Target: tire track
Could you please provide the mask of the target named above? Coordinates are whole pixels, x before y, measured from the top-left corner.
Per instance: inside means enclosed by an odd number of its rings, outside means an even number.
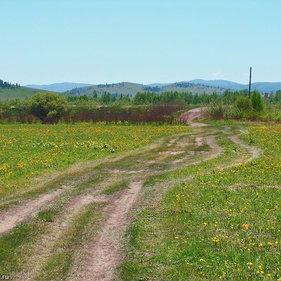
[[[37,198],[32,200],[31,199],[23,201],[20,205],[15,205],[6,210],[0,211],[0,236],[8,232],[12,229],[17,225],[27,221],[31,219],[38,210],[43,206],[51,202],[61,195],[65,191],[71,188],[68,186],[62,186],[61,188],[50,193],[45,194],[41,195]]]
[[[67,277],[67,281],[86,280],[115,280],[114,270],[123,259],[124,255],[122,244],[122,238],[129,223],[129,213],[136,203],[140,201],[142,186],[143,181],[148,177],[161,174],[184,166],[197,164],[203,161],[207,161],[219,156],[223,149],[218,144],[215,136],[222,132],[234,143],[243,148],[249,156],[247,159],[234,159],[232,165],[238,161],[250,161],[261,154],[257,149],[245,144],[236,136],[222,130],[215,130],[193,122],[193,118],[198,117],[198,110],[187,117],[194,127],[189,135],[195,140],[191,143],[199,147],[206,143],[212,151],[193,153],[187,149],[190,143],[185,137],[184,141],[178,136],[170,137],[170,141],[166,145],[159,141],[157,145],[153,145],[137,153],[117,158],[97,165],[90,169],[84,170],[87,177],[87,171],[92,174],[100,172],[104,173],[104,180],[101,184],[91,186],[84,190],[87,194],[78,195],[73,192],[69,202],[63,206],[63,210],[51,225],[51,227],[31,247],[27,252],[28,258],[22,270],[15,275],[15,280],[37,280],[48,260],[57,250],[57,245],[73,222],[73,218],[78,215],[90,204],[95,203],[106,202],[107,206],[103,210],[104,217],[97,234],[93,234],[85,244],[80,245],[75,254],[73,267]],[[7,232],[19,223],[29,220],[36,211],[61,196],[63,192],[70,188],[66,187],[48,194],[44,194],[37,199],[24,201],[21,205],[12,207],[5,211],[0,212],[0,231],[1,229],[1,220],[8,225],[3,233]],[[106,189],[107,185],[118,182],[118,177],[130,181],[129,186],[123,190],[107,196],[100,194]],[[170,164],[169,169],[160,171],[150,167],[152,155],[155,164]],[[178,161],[173,159],[175,152],[187,150]],[[73,180],[74,187],[82,180],[78,178]],[[164,189],[173,186],[173,182],[169,182]],[[124,166],[125,162],[130,160],[131,166]],[[162,151],[160,155],[157,150],[160,146]],[[164,154],[165,150],[174,152]],[[21,212],[21,218],[17,214]],[[161,157],[163,153],[166,157]],[[183,145],[186,140],[186,146]]]
[[[71,274],[67,280],[72,281],[81,280],[85,281],[100,280],[113,280],[113,271],[123,258],[123,254],[122,247],[120,243],[122,236],[124,233],[128,220],[128,213],[138,199],[142,184],[141,182],[132,182],[127,190],[122,192],[111,201],[109,206],[105,210],[105,219],[98,234],[94,240],[83,247],[80,253],[80,266]]]

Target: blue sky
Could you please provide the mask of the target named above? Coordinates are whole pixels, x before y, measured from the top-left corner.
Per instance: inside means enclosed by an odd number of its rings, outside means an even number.
[[[281,1],[275,0],[117,0],[0,0],[0,23],[1,29],[0,52],[1,56],[0,71],[0,78],[5,80],[23,85],[32,83],[45,84],[60,82],[111,83],[126,81],[147,84],[157,82],[167,82],[186,81],[199,78],[204,79],[223,79],[247,84],[249,74],[249,67],[253,66],[253,82],[281,81],[281,16]]]

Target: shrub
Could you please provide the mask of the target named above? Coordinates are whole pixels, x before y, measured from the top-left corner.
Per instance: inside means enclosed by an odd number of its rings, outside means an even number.
[[[224,115],[224,106],[219,102],[213,102],[204,110],[204,114],[208,116],[206,117],[216,120],[223,119]]]
[[[36,94],[32,96],[31,105],[31,113],[37,117],[43,122],[41,123],[57,123],[60,119],[66,110],[67,101],[66,100],[64,96],[58,94],[47,92],[48,93],[40,94]]]
[[[251,111],[252,107],[251,105],[251,101],[248,97],[244,96],[239,96],[236,101],[235,100],[234,106],[236,106],[238,110],[240,110],[242,112],[247,112]]]
[[[260,93],[259,93],[256,91],[254,91],[251,96],[251,104],[254,111],[259,112],[264,110],[264,104],[262,99]]]

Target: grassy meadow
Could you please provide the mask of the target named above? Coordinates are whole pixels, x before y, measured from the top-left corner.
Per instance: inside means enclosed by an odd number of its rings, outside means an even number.
[[[119,269],[121,280],[281,280],[281,228],[280,224],[281,212],[281,150],[280,146],[281,136],[281,125],[257,124],[246,125],[248,133],[241,136],[244,142],[253,147],[261,148],[260,156],[255,159],[250,159],[243,147],[233,143],[224,135],[217,135],[217,140],[223,151],[217,158],[149,179],[145,185],[150,191],[157,186],[170,186],[164,198],[157,203],[140,210],[127,233],[128,249],[127,260]],[[182,181],[175,185],[174,180]],[[236,127],[231,125],[233,131]]]
[[[44,91],[36,89],[25,87],[21,87],[19,88],[10,88],[6,89],[4,88],[0,88],[0,102],[1,100],[16,99],[23,99],[27,97],[30,97],[36,93],[40,92],[44,92]]]
[[[183,126],[130,125],[117,125],[103,124],[81,123],[76,125],[59,124],[51,126],[46,126],[39,124],[6,124],[0,126],[0,179],[1,183],[0,193],[1,197],[20,190],[30,178],[37,176],[49,171],[67,167],[75,163],[85,161],[89,161],[104,157],[108,155],[121,153],[125,151],[133,150],[142,147],[163,136],[177,133],[186,132],[187,128]]]
[[[270,280],[281,281],[281,202],[281,124],[220,122],[210,122],[207,127],[190,128],[186,126],[168,125],[136,125],[92,123],[45,125],[4,124],[0,128],[0,160],[1,198],[5,199],[18,192],[23,192],[33,178],[49,172],[60,171],[76,163],[120,156],[119,160],[112,162],[106,161],[99,167],[92,166],[81,174],[84,178],[75,182],[76,174],[71,174],[74,186],[50,206],[38,213],[32,221],[20,225],[8,234],[0,237],[0,270],[12,276],[23,276],[22,271],[29,275],[31,260],[38,271],[30,280],[66,280],[72,270],[76,252],[82,243],[86,243],[98,231],[105,203],[93,203],[78,212],[67,207],[70,200],[100,189],[101,194],[112,196],[125,189],[131,181],[143,181],[142,197],[131,214],[131,221],[123,241],[126,254],[124,261],[116,270],[117,280],[127,281],[140,280],[226,280]],[[48,246],[49,254],[41,257],[36,249],[48,236],[53,237],[59,237]],[[135,150],[146,146],[165,136],[170,136],[149,149]],[[120,175],[109,172],[119,169]],[[60,227],[62,222],[68,222],[65,228]],[[134,171],[143,171],[137,175]]]

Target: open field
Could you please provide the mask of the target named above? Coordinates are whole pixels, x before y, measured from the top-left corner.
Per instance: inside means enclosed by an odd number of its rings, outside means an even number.
[[[145,184],[147,190],[161,190],[173,185],[158,203],[139,210],[134,221],[127,232],[128,248],[127,262],[122,265],[120,271],[120,276],[124,276],[123,280],[281,280],[280,247],[281,239],[280,214],[281,185],[280,170],[281,166],[279,145],[281,129],[280,125],[269,125],[257,124],[240,128],[245,133],[241,137],[244,143],[240,142],[236,137],[238,126],[221,126],[221,133],[216,138],[219,144],[223,149],[219,156],[209,161],[150,178]]]
[[[280,152],[281,125],[225,123],[219,122],[205,126],[136,126],[83,124],[70,126],[8,125],[1,126],[2,157],[10,153],[1,166],[1,175],[3,181],[0,217],[0,274],[7,274],[14,280],[281,280],[280,248],[281,238],[280,218],[281,214],[280,201],[281,197]]]
[[[177,133],[186,132],[187,128],[183,126],[157,126],[152,125],[136,126],[95,124],[87,123],[72,125],[58,124],[54,126],[43,126],[39,124],[28,125],[14,124],[0,125],[0,177],[2,184],[0,192],[2,199],[5,195],[20,191],[25,187],[25,183],[32,177],[37,176],[45,172],[67,167],[78,162],[95,160],[113,154],[119,154],[125,151],[133,150],[142,147],[163,136]]]
[[[34,89],[26,87],[19,87],[21,88],[16,88],[8,89],[0,88],[0,102],[1,100],[16,99],[23,99],[27,97],[31,97],[34,94],[40,92],[45,92],[42,90]]]

